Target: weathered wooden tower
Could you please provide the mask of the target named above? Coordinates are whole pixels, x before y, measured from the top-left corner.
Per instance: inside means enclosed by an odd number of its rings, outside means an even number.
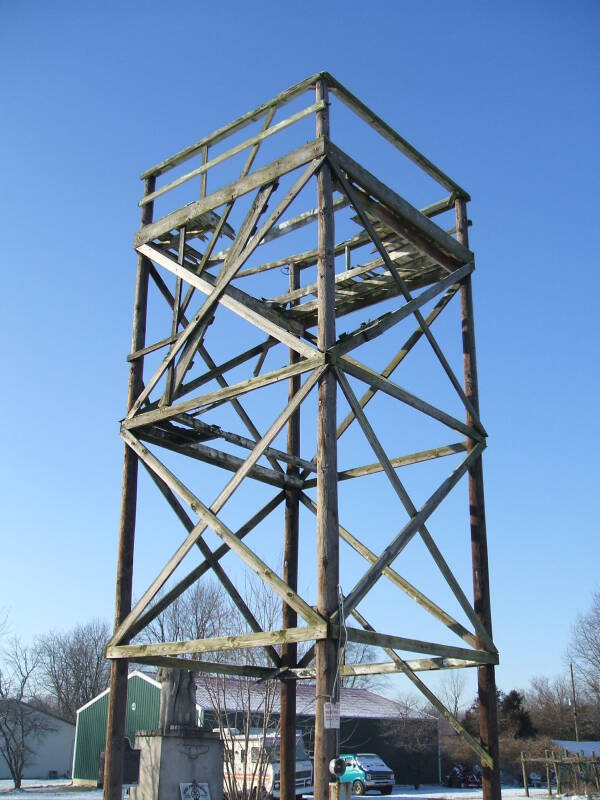
[[[340,675],[401,672],[469,742],[483,762],[485,800],[499,800],[494,664],[499,660],[492,638],[481,455],[487,438],[479,416],[471,285],[474,257],[468,247],[467,192],[436,167],[328,73],[318,73],[143,173],[142,226],[135,238],[138,261],[127,415],[121,428],[125,451],[115,630],[106,652],[112,663],[105,783],[107,800],[120,800],[120,770],[128,661],[282,680],[282,799],[294,798],[295,680],[316,678],[315,797],[328,800],[328,760],[336,755],[335,706]],[[145,645],[131,643],[132,638],[184,591],[208,572],[220,580],[248,624],[247,635]],[[140,461],[184,528],[184,537],[132,608],[133,549]],[[431,517],[464,476],[468,486],[474,600],[471,604],[428,527]],[[477,668],[480,705],[480,742],[469,736],[419,677],[419,672],[462,667]],[[460,647],[404,636],[402,619],[387,615],[392,631],[368,620],[370,597],[383,585],[404,592],[441,625],[444,637],[458,637]],[[378,475],[397,502],[383,546],[379,529],[359,537],[348,529],[342,487],[363,485]],[[363,166],[381,147],[397,150],[422,172],[429,188],[440,184],[449,195],[418,210],[393,188],[396,167],[377,177]],[[425,349],[460,409],[454,415],[404,388],[394,379],[408,353]],[[435,575],[442,576],[463,617],[462,622],[400,574],[399,557],[413,540],[420,540]],[[284,603],[279,629],[264,631],[234,583],[243,568],[251,569]],[[430,328],[455,296],[459,295],[464,377],[460,381]],[[412,442],[418,423],[401,424],[401,410],[460,435],[459,441],[401,454],[388,452],[389,430],[399,442]],[[337,110],[381,143],[357,161],[335,144]],[[452,465],[417,504],[405,488],[410,466],[434,461]],[[360,442],[349,457],[368,445],[376,462],[341,468],[337,456],[350,428]],[[387,660],[357,665],[344,663],[345,644],[354,642],[381,648]],[[221,657],[233,648],[263,648],[265,665],[245,667]],[[348,580],[340,569],[339,540],[367,563]],[[313,579],[299,577],[299,519],[316,516],[316,532],[302,530],[302,567],[314,571]],[[218,468],[232,474],[214,498],[205,495]],[[274,542],[272,518],[283,507],[283,537]],[[393,355],[382,368],[371,366],[391,343]],[[219,660],[182,660],[184,655],[217,653]],[[198,551],[201,557],[194,569],[183,568]],[[285,106],[295,112],[283,120],[275,118]],[[307,93],[314,95],[307,108],[299,104]],[[253,125],[256,131],[244,138],[239,133]],[[307,643],[299,659],[296,644]],[[339,420],[338,403],[348,410]],[[410,324],[410,336],[397,333]]]

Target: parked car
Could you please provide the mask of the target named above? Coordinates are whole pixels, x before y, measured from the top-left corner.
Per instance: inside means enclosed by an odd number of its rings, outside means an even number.
[[[376,753],[359,753],[355,754],[341,754],[340,756],[346,763],[346,771],[340,778],[341,783],[352,783],[352,794],[362,796],[367,790],[376,789],[384,795],[391,794],[395,781],[394,773]]]

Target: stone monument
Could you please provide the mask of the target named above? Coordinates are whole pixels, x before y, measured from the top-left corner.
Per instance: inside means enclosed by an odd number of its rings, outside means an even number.
[[[139,784],[131,789],[131,800],[223,800],[223,744],[219,736],[199,728],[197,724],[196,690],[193,672],[187,670],[161,669],[157,675],[161,684],[159,730],[138,732],[135,741],[135,747],[140,750]]]

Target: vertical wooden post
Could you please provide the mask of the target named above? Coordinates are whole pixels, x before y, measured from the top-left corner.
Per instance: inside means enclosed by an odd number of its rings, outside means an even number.
[[[324,372],[319,382],[318,396],[317,443],[317,608],[326,619],[338,609],[339,559],[337,478],[336,409],[337,386],[334,371],[330,368]],[[318,349],[324,353],[335,344],[335,273],[333,196],[330,166],[325,159],[317,175],[318,227]],[[329,800],[329,761],[337,755],[337,731],[325,727],[324,704],[338,700],[334,695],[338,656],[337,639],[329,638],[316,642],[316,703],[314,769],[315,800]],[[316,100],[326,102],[326,108],[316,113],[317,136],[329,140],[328,86],[325,78],[318,78],[316,85]]]
[[[562,794],[560,774],[560,771],[558,763],[555,752],[552,750],[551,755],[556,779],[557,787],[556,791],[557,795]]]
[[[545,749],[545,757],[546,773],[548,793],[548,797],[552,797],[551,781],[550,766],[550,760],[549,751]]]
[[[482,460],[479,456],[469,469],[469,494],[474,600],[474,610],[491,637],[492,628],[483,478]],[[481,742],[491,755],[494,764],[493,769],[482,764],[483,800],[501,800],[497,719],[497,697],[494,665],[484,665],[478,668],[478,688],[480,735]],[[479,405],[471,275],[461,281],[461,307],[465,393],[479,416]],[[466,203],[463,197],[458,197],[455,202],[457,238],[460,243],[468,247],[468,225]],[[469,440],[469,450],[476,444],[473,440]],[[467,422],[472,425],[473,421],[468,413]]]
[[[280,685],[280,718],[281,722],[280,747],[280,800],[296,800],[296,755],[295,751],[296,731],[296,680],[283,680]],[[299,493],[297,489],[286,488],[283,579],[293,590],[297,592],[298,576],[299,516]],[[290,418],[287,428],[287,453],[296,456],[300,456],[300,408]],[[297,643],[285,643],[282,647],[282,668],[291,668],[297,665]],[[297,627],[297,612],[284,602],[282,620],[284,629]],[[290,265],[289,284],[290,291],[300,288],[300,270],[297,264]],[[288,398],[290,401],[300,388],[300,375],[290,377]],[[288,464],[286,470],[288,475],[297,477],[300,471],[296,465]],[[290,348],[289,355],[290,365],[299,362],[299,354]]]
[[[521,751],[521,761],[523,781],[526,796],[529,797],[529,792],[527,776],[526,769],[526,765],[524,753],[525,752]]]
[[[124,456],[115,606],[115,631],[131,610],[132,600],[133,566],[137,497],[138,457],[129,447],[125,446]],[[127,659],[111,660],[110,686],[105,749],[104,800],[122,800],[123,763],[123,746],[125,731],[128,665]],[[143,349],[145,342],[149,269],[149,263],[146,257],[138,255],[131,352]],[[127,410],[130,410],[143,388],[143,356],[131,362],[127,399]],[[142,227],[152,222],[153,202],[142,206]],[[145,180],[145,195],[149,194],[155,190],[155,177],[151,176]]]
[[[600,794],[600,775],[598,767],[598,760],[594,751],[592,751],[592,759],[591,763],[593,767],[594,775],[597,790]]]

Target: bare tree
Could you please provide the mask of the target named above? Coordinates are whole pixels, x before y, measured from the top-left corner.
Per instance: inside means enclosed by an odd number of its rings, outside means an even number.
[[[440,699],[449,711],[457,718],[464,707],[463,699],[466,686],[466,678],[463,671],[458,669],[446,670],[443,677],[439,691],[439,695]],[[437,715],[437,709],[435,713]]]
[[[41,689],[45,700],[60,716],[74,723],[79,708],[106,688],[109,680],[109,666],[103,654],[111,632],[106,622],[96,619],[65,633],[52,632],[38,639],[36,645],[39,660]]]
[[[34,704],[36,700],[35,686],[36,672],[39,666],[39,654],[33,649],[25,647],[15,638],[4,655],[4,667],[0,671],[0,754],[6,762],[16,789],[20,789],[25,768],[36,754],[37,745],[53,727],[46,716]]]
[[[386,720],[381,723],[382,732],[389,737],[394,739],[395,746],[403,753],[404,758],[402,782],[409,782],[417,786],[426,779],[431,779],[435,773],[437,745],[437,718],[432,719],[432,715],[429,711],[430,707],[424,703],[422,698],[408,693],[404,693],[397,696],[395,700],[399,707],[399,715],[394,719]]]
[[[576,622],[572,630],[568,653],[575,666],[578,677],[585,693],[600,707],[600,591],[593,594],[591,606],[586,613],[578,615]]]
[[[222,677],[199,676],[211,702],[215,720],[224,744],[225,789],[230,800],[247,800],[252,796],[262,797],[270,760],[279,760],[279,719],[277,703],[279,696],[279,684],[275,679],[257,682],[255,678],[226,679]],[[241,593],[254,618],[265,631],[281,627],[281,601],[258,577],[247,576]],[[238,665],[273,666],[263,648],[250,648],[245,650],[233,651],[226,654],[227,661]],[[227,633],[241,634],[249,631],[248,623],[240,611],[230,603],[229,608]],[[240,731],[239,735],[233,735],[232,730]]]
[[[177,598],[149,624],[139,636],[140,641],[157,642],[193,640],[224,635],[228,624],[229,612],[229,601],[222,587],[210,580],[196,582],[185,592]]]

